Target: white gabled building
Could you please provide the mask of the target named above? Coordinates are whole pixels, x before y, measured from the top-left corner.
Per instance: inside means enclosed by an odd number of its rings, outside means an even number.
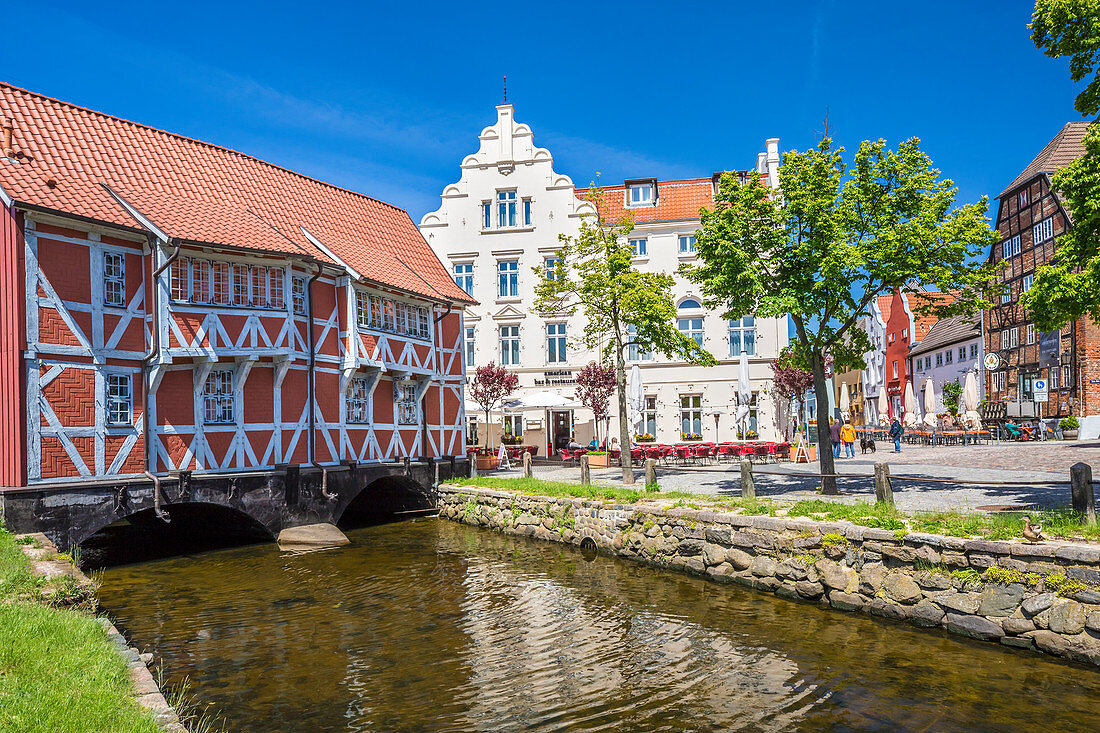
[[[515,371],[520,377],[520,394],[546,390],[571,398],[575,393],[574,374],[598,356],[577,343],[583,329],[583,313],[568,319],[542,319],[533,309],[536,269],[546,267],[560,247],[559,235],[577,235],[582,216],[595,210],[568,176],[555,172],[550,151],[534,146],[531,128],[515,121],[512,104],[497,105],[497,122],[481,131],[479,150],[462,161],[460,180],[444,189],[440,208],[424,216],[419,227],[432,248],[453,274],[456,281],[480,303],[464,311],[468,376],[476,366],[495,361]],[[786,319],[745,319],[732,323],[701,307],[701,295],[677,275],[674,292],[679,327],[709,349],[720,362],[716,367],[701,367],[634,352],[630,361],[641,366],[647,399],[646,426],[659,442],[680,442],[682,432],[701,433],[705,440],[734,440],[734,418],[738,355],[743,345],[749,356],[755,401],[752,417],[763,438],[777,438],[771,400],[766,398],[771,375],[769,364],[788,343]],[[605,189],[599,204],[605,216],[613,219],[628,211],[635,216],[634,244],[639,269],[674,273],[681,262],[694,260],[694,234],[699,225],[699,208],[712,203],[715,177],[681,180],[633,179]],[[540,456],[551,446],[560,447],[573,434],[583,443],[592,437],[595,425],[589,411],[549,411],[505,416],[511,433],[523,432],[526,444],[540,446]],[[778,140],[772,139],[758,158],[756,170],[775,186],[779,162]],[[494,442],[501,423],[490,426]],[[616,421],[611,421],[611,435],[617,435]]]

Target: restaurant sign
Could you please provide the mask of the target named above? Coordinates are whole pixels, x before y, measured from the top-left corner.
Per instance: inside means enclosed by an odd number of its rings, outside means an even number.
[[[535,386],[574,385],[575,381],[572,370],[568,369],[560,369],[558,370],[551,370],[543,371],[543,379],[535,378],[534,381]]]

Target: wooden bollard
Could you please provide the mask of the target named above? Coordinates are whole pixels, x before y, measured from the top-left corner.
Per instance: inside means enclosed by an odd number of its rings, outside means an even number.
[[[1082,462],[1070,466],[1072,506],[1073,510],[1082,514],[1088,526],[1095,526],[1097,522],[1094,490],[1093,487],[1091,466]]]
[[[652,458],[647,458],[645,462],[645,484],[647,488],[657,484],[656,467],[656,460]]]
[[[587,454],[580,456],[580,483],[586,485],[591,483],[589,458]]]
[[[893,509],[895,506],[890,479],[889,463],[881,462],[874,464],[874,476],[876,503],[884,504]]]
[[[524,477],[529,478],[533,477],[532,457],[529,451],[525,451],[522,456],[523,469]]]
[[[740,463],[741,489],[743,498],[751,499],[755,499],[756,495],[752,470],[752,464],[750,460],[746,459],[742,459]]]
[[[469,469],[468,474],[470,478],[478,478],[477,459],[476,454],[467,454],[468,464],[469,464],[468,469]]]

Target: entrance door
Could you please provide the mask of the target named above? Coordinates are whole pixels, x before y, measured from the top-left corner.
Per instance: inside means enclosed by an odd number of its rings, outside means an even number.
[[[551,411],[551,418],[552,442],[555,451],[562,450],[567,447],[571,436],[571,425],[570,412],[566,411]]]

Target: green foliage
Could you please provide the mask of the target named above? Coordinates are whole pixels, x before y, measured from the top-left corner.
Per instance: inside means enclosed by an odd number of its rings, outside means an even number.
[[[827,533],[822,536],[822,543],[824,547],[834,547],[846,545],[848,544],[848,539],[842,535],[831,533]]]
[[[468,500],[465,505],[464,510],[464,515],[467,520],[472,520],[477,512],[478,506],[476,501],[472,500]]]
[[[942,384],[942,397],[945,409],[954,419],[958,420],[959,410],[959,401],[963,392],[963,387],[960,383],[959,379]]]
[[[1021,584],[1025,582],[1025,576],[1018,571],[994,566],[990,566],[982,574],[983,580],[990,583],[1009,584],[1016,583]]]
[[[799,516],[819,518],[828,521],[846,520],[858,525],[884,529],[904,531],[905,524],[899,519],[899,513],[885,505],[856,502],[849,504],[820,499],[800,500],[788,508],[788,516]]]
[[[1074,430],[1079,429],[1080,424],[1078,418],[1074,415],[1071,414],[1059,421],[1059,427],[1063,430]]]
[[[1045,588],[1050,591],[1054,592],[1060,596],[1068,596],[1086,590],[1087,586],[1077,579],[1069,578],[1062,572],[1057,572],[1049,575],[1045,576],[1044,581]]]
[[[696,245],[701,265],[681,265],[681,273],[700,287],[708,306],[721,309],[726,318],[790,316],[795,326],[794,350],[813,374],[817,393],[826,393],[826,356],[833,358],[836,371],[864,367],[862,354],[870,349],[865,332],[855,326],[876,295],[899,288],[959,291],[953,303],[923,303],[918,309],[941,316],[972,312],[989,305],[983,292],[993,272],[989,265],[973,266],[997,238],[987,222],[987,201],[955,207],[956,188],[951,180],[943,180],[915,138],[903,142],[896,151],[887,150],[884,141],[861,143],[850,170],[827,136],[813,150],[786,152],[779,171],[780,195],[770,189],[755,175],[743,184],[730,174],[723,175],[713,209],[703,209]],[[832,473],[833,464],[827,423],[817,426],[823,473]],[[825,493],[836,494],[835,480],[824,480]]]
[[[1100,0],[1037,0],[1029,27],[1033,43],[1051,58],[1070,57],[1070,77],[1076,83],[1093,76],[1075,99],[1075,108],[1083,116],[1100,114]]]
[[[965,583],[973,583],[980,582],[981,577],[977,571],[972,568],[953,569],[950,574],[953,579],[957,579]]]
[[[653,483],[645,485],[645,493],[660,493],[660,485],[657,483]]]
[[[1100,127],[1093,121],[1084,138],[1085,155],[1055,173],[1051,186],[1060,192],[1074,223],[1058,240],[1055,262],[1038,268],[1032,290],[1021,295],[1020,304],[1030,312],[1037,328],[1048,331],[1061,327],[1083,315],[1100,318],[1100,209],[1096,203],[1100,198]],[[1037,0],[1030,27],[1034,44],[1052,58],[1070,57],[1070,78],[1076,82],[1086,81],[1085,86],[1075,99],[1075,108],[1085,117],[1100,114],[1100,0]]]

